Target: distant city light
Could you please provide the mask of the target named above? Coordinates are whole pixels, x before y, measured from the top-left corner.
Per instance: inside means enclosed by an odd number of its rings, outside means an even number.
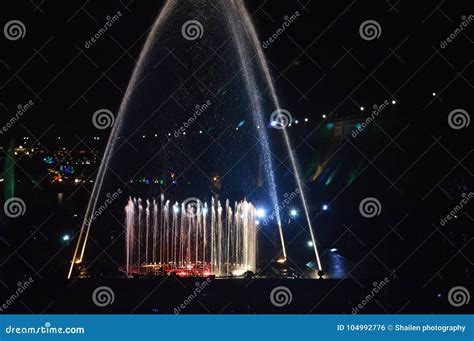
[[[392,100],[391,103],[394,105],[397,103],[396,100]]]
[[[299,122],[299,120],[295,120],[295,124],[298,124]]]
[[[305,118],[304,121],[307,122],[310,120],[307,118]]]
[[[259,218],[264,218],[266,214],[265,210],[261,208],[260,208],[256,210],[256,216]]]
[[[433,91],[432,96],[436,96],[436,93],[434,92]]]
[[[324,113],[322,116],[323,120],[324,119],[327,117]]]
[[[298,213],[296,209],[292,209],[290,212],[290,214],[292,217],[296,217]]]
[[[322,210],[324,211],[328,210],[328,206],[329,205],[325,204],[323,205],[322,206]]]
[[[70,240],[70,236],[67,234],[66,234],[62,236],[62,240],[65,241],[69,241]]]
[[[362,105],[360,108],[361,111],[364,111],[365,109]]]
[[[312,241],[308,241],[307,243],[308,247],[313,247],[313,245],[314,245]]]

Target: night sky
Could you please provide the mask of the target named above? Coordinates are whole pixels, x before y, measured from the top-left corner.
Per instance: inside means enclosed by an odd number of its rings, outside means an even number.
[[[251,15],[273,78],[280,105],[293,116],[288,130],[308,197],[310,215],[322,254],[335,247],[354,266],[348,276],[359,281],[389,277],[394,289],[382,304],[388,311],[425,312],[453,311],[447,304],[436,301],[439,294],[444,297],[453,285],[472,285],[472,240],[473,202],[466,204],[447,225],[440,221],[473,190],[472,117],[472,47],[474,43],[472,5],[467,2],[427,1],[244,1]],[[240,71],[235,73],[236,82],[224,91],[225,77],[238,71],[238,55],[230,45],[219,50],[227,31],[220,27],[225,20],[214,6],[187,13],[183,4],[177,16],[170,15],[149,67],[153,70],[138,90],[136,109],[128,111],[125,129],[117,135],[130,141],[114,158],[102,196],[123,185],[128,195],[155,196],[164,191],[178,200],[199,195],[208,198],[220,191],[220,178],[234,165],[232,173],[222,182],[225,195],[237,200],[245,197],[268,204],[268,184],[264,179],[261,153],[246,153],[258,140],[248,107],[241,101],[245,77]],[[9,169],[8,146],[41,147],[48,155],[61,148],[73,152],[84,150],[99,160],[104,151],[111,129],[96,129],[92,116],[100,109],[108,109],[116,117],[144,42],[165,1],[58,1],[18,1],[1,4],[0,24],[4,27],[12,20],[20,20],[26,31],[20,39],[0,35],[0,141],[0,170]],[[8,241],[0,254],[10,272],[0,273],[3,284],[29,274],[42,279],[64,274],[74,245],[56,242],[66,232],[73,238],[79,230],[100,162],[92,162],[73,189],[55,187],[55,180],[41,173],[45,165],[16,158],[17,193],[27,204],[27,214],[15,220],[1,215],[2,240]],[[292,168],[279,130],[271,128],[269,95],[254,89],[265,102],[263,116],[273,151],[272,156],[280,199],[295,189]],[[111,214],[116,218],[97,233],[94,255],[111,246],[102,264],[117,256],[117,264],[122,262],[121,244],[109,242],[120,237],[124,198]],[[300,270],[313,260],[305,220],[301,217],[288,224],[287,238],[293,243],[291,266]],[[179,83],[180,79],[210,57],[213,62],[206,63],[192,84],[187,84],[158,115],[148,115]],[[215,99],[208,116],[177,139],[173,135],[195,106]],[[182,38],[178,28],[190,18],[204,23],[203,39],[191,41]],[[379,214],[370,218],[361,215],[359,205],[364,199],[375,197],[382,205]],[[350,135],[384,102],[387,108],[359,136]],[[274,253],[263,258],[270,263],[278,253],[276,229],[263,230]],[[122,14],[96,42],[89,42],[112,15]],[[6,129],[18,106],[34,103],[10,128]],[[297,18],[269,44],[270,37],[297,11]],[[128,182],[163,181],[157,188],[128,186]],[[376,26],[375,36],[365,36],[360,27],[368,21]],[[65,192],[65,203],[54,203],[57,192]],[[162,51],[173,55],[162,60]],[[1,199],[7,198],[6,184]],[[290,206],[281,214],[288,217]],[[341,125],[347,132],[337,133]],[[9,176],[5,170],[1,182]],[[462,121],[452,121],[454,114]],[[408,295],[405,289],[415,287]]]

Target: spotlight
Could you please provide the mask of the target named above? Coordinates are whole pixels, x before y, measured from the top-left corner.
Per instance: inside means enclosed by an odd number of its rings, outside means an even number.
[[[255,226],[256,224],[258,226],[260,223],[259,219],[258,221],[257,219],[255,222]]]
[[[202,211],[203,215],[204,214],[208,213],[208,209],[207,208],[203,208]]]
[[[332,248],[328,251],[332,252],[336,252],[339,250],[336,248]]]
[[[314,245],[312,241],[308,241],[307,243],[308,247],[313,247],[313,245]]]
[[[362,105],[360,108],[361,111],[364,111],[365,109]]]
[[[277,126],[278,122],[276,121],[272,121],[271,124],[272,128],[273,127]]]
[[[391,103],[394,105],[397,103],[396,100],[392,100]]]
[[[305,118],[304,121],[307,122],[310,120],[307,118]]]
[[[292,217],[296,217],[298,213],[296,209],[292,209],[290,212],[290,214]]]
[[[327,117],[324,113],[322,116],[323,120],[324,119]]]
[[[179,207],[177,206],[173,206],[173,211],[176,213],[180,212],[179,211]]]
[[[436,94],[434,91],[432,94],[433,97],[437,95]]]
[[[322,206],[322,210],[324,211],[328,210],[328,206],[329,205],[325,204],[323,205]]]
[[[295,120],[295,124],[298,124],[300,122],[297,120]]]
[[[70,240],[70,236],[67,234],[66,234],[62,236],[62,240],[65,241],[69,241]]]
[[[258,218],[262,218],[265,217],[266,213],[264,209],[260,208],[256,210],[256,215]]]

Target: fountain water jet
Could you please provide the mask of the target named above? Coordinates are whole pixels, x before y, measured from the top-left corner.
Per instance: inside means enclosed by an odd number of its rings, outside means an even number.
[[[68,274],[68,279],[70,279],[75,264],[82,262],[92,223],[91,217],[97,206],[99,194],[104,180],[108,165],[114,152],[118,134],[122,126],[124,115],[130,99],[140,77],[142,72],[142,66],[156,36],[163,21],[170,11],[176,5],[176,0],[168,0],[165,4],[162,10],[155,21],[146,40],[145,44],[141,52],[120,107],[119,111],[110,135],[98,173],[90,199],[87,208],[83,224],[82,224]],[[77,256],[80,248],[80,257]]]
[[[162,275],[174,273],[180,276],[207,276],[214,275],[220,277],[241,275],[248,271],[256,272],[257,237],[256,216],[256,209],[252,204],[246,201],[235,203],[233,209],[227,199],[224,207],[213,199],[210,207],[200,202],[188,205],[175,203],[170,211],[170,204],[169,200],[159,207],[154,199],[153,202],[130,198],[125,208],[126,242],[126,272],[130,275]],[[157,254],[161,254],[158,261],[152,257]],[[152,224],[151,217],[153,217],[153,229],[151,229]],[[165,198],[161,197],[162,203]]]
[[[262,114],[268,111],[262,98],[263,92],[258,92],[262,73],[273,92],[273,103],[278,107],[271,81],[258,47],[252,39],[253,27],[241,2],[214,2],[206,0],[197,0],[187,3],[168,0],[153,25],[134,70],[125,95],[116,118],[93,189],[78,239],[68,276],[70,278],[75,264],[82,262],[93,220],[91,218],[96,210],[100,193],[105,193],[104,182],[106,175],[116,175],[110,171],[113,156],[143,127],[150,127],[156,131],[160,127],[166,128],[166,136],[170,136],[169,131],[177,127],[179,118],[173,120],[176,110],[170,109],[166,103],[170,97],[176,102],[186,99],[193,108],[196,104],[205,102],[202,96],[213,96],[218,95],[228,103],[244,104],[250,102],[252,108],[250,117],[253,121],[253,126],[262,128],[257,131],[263,158],[264,169],[282,247],[283,261],[287,257],[282,225],[278,205],[277,192],[269,143]],[[161,200],[148,202],[136,200],[138,214],[134,214],[140,219],[136,222],[138,229],[131,232],[134,237],[143,236],[149,239],[140,244],[127,246],[127,264],[130,264],[131,249],[145,258],[144,263],[159,263],[173,256],[175,262],[184,262],[192,245],[180,245],[181,251],[175,248],[176,255],[163,246],[175,243],[174,239],[187,227],[182,215],[185,210],[181,209],[181,215],[174,216],[175,206]],[[222,64],[225,68],[224,76],[235,61],[244,68],[243,80],[228,87],[233,78],[224,77],[224,82],[215,79],[221,71],[215,67],[200,72],[197,87],[187,85],[188,80],[192,78],[208,60],[206,52],[200,60],[201,51],[215,51],[226,45],[227,39],[221,43],[218,38],[227,36],[220,33],[220,27],[231,26],[231,31],[240,59],[235,59],[235,47],[221,52],[220,60],[232,61]],[[221,239],[213,239],[227,227],[221,224],[228,212],[228,206],[223,207],[217,203],[210,208],[206,219],[202,218],[201,223],[217,228],[206,230],[212,236],[208,245],[215,260],[225,258],[232,248],[231,241],[227,240],[227,244]],[[212,19],[211,25],[205,26],[206,32],[202,40],[190,42],[176,33],[181,31],[181,24],[187,19],[191,19],[195,16],[205,18],[206,14]],[[212,113],[215,122],[218,113],[227,124],[237,116],[242,116],[249,112],[235,105],[226,105],[222,111],[222,106]],[[114,160],[119,160],[121,169],[130,169],[129,174],[121,180],[127,183],[135,177],[143,168],[138,169],[136,174],[131,166],[134,155],[144,155],[134,152],[124,158],[114,157]],[[245,194],[253,190],[253,183],[241,177],[242,171],[234,179],[232,190],[240,190]],[[169,167],[164,159],[176,157],[173,153],[158,156],[163,172],[150,167],[149,173],[159,177],[180,161],[174,161]],[[165,43],[173,43],[173,56],[166,59],[170,51],[165,44],[158,44],[158,34],[163,37],[167,28],[171,39],[164,39]],[[160,146],[172,145],[180,148],[175,144],[185,140],[180,137],[179,142],[175,140],[162,141],[157,139],[153,145]],[[212,155],[211,161],[224,164],[226,155],[236,155],[229,152],[217,158]],[[169,73],[168,61],[178,59],[182,62]],[[249,52],[258,51],[258,64],[250,63]],[[297,168],[286,133],[284,132],[293,167]],[[172,10],[179,15],[177,20],[166,20]],[[181,83],[175,90],[169,86],[168,75],[172,81]],[[149,120],[159,111],[161,115],[159,123]],[[171,220],[163,220],[161,213],[167,209]],[[161,93],[166,94],[167,98],[155,105]],[[212,35],[207,29],[219,28],[218,34]],[[130,163],[125,168],[121,165],[126,158]],[[212,172],[212,164],[201,173]],[[179,171],[178,178],[188,168],[182,167]],[[219,268],[215,272],[224,273],[230,270]],[[161,50],[165,50],[163,58],[158,58]],[[145,198],[152,196],[157,192],[144,194]],[[238,142],[238,147],[243,149],[246,144]],[[178,46],[180,42],[186,44],[182,50]],[[249,128],[247,136],[255,137]],[[167,188],[160,188],[160,193],[166,193]],[[301,182],[297,176],[298,188],[302,187]],[[217,124],[211,128],[225,129]],[[203,87],[202,76],[208,81]],[[184,85],[193,91],[180,89]],[[116,141],[123,136],[122,145]],[[307,214],[306,203],[303,196],[303,203]],[[249,142],[249,148],[244,149],[249,151],[253,148]],[[130,196],[139,195],[133,191]],[[158,153],[152,155],[151,162]],[[233,167],[229,170],[224,169],[226,175]],[[190,49],[197,54],[188,53]],[[145,165],[150,165],[147,158]],[[195,248],[198,252],[203,249]],[[171,233],[164,233],[170,229]],[[245,142],[250,140],[241,139]]]
[[[240,13],[240,17],[244,20],[243,28],[250,38],[251,41],[254,48],[257,52],[257,58],[261,69],[268,85],[270,91],[274,106],[276,110],[280,110],[280,105],[269,69],[262,49],[259,43],[256,31],[249,14],[242,0],[232,0],[231,2],[236,12]],[[311,238],[317,263],[320,270],[322,270],[322,267],[315,237],[303,188],[298,164],[294,155],[293,151],[286,127],[283,127],[282,131],[284,136],[285,143],[290,159],[296,183],[301,195],[301,199]],[[244,57],[241,54],[241,59],[249,59],[248,55]]]

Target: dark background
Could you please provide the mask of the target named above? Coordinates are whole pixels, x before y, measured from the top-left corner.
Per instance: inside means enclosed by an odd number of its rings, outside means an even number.
[[[473,184],[472,125],[458,131],[449,127],[447,117],[452,110],[460,108],[472,114],[472,23],[443,50],[440,45],[474,9],[469,2],[423,1],[351,1],[246,1],[261,41],[272,35],[287,16],[298,10],[302,16],[265,50],[282,104],[301,122],[306,117],[309,123],[288,129],[303,173],[319,243],[324,251],[334,247],[356,267],[345,276],[355,282],[354,294],[338,312],[346,312],[368,292],[374,279],[391,278],[391,289],[373,305],[376,312],[462,312],[446,303],[446,294],[452,286],[461,285],[472,288],[472,202],[462,209],[457,219],[444,226],[439,223],[460,201],[463,193],[471,193]],[[3,147],[0,165],[2,169],[11,139],[52,151],[64,147],[71,151],[82,148],[101,156],[109,132],[94,129],[91,115],[100,108],[118,109],[132,71],[149,29],[164,2],[126,1],[45,2],[11,1],[1,3],[1,26],[13,19],[21,20],[26,26],[25,38],[12,42],[0,36],[0,126],[12,117],[18,104],[34,101],[34,105],[0,140]],[[60,236],[68,231],[72,236],[79,230],[80,218],[87,204],[90,187],[81,185],[65,206],[50,203],[59,191],[41,173],[40,167],[23,159],[17,161],[17,196],[24,198],[28,205],[27,213],[17,220],[1,217],[1,277],[6,298],[13,290],[11,283],[32,276],[40,282],[63,277],[74,244],[61,243]],[[351,116],[362,122],[370,107],[387,99],[398,102],[359,139],[327,133],[327,122],[342,122]],[[294,238],[295,266],[310,261],[312,256],[306,245],[307,237],[302,220],[288,231]],[[121,19],[91,48],[85,50],[84,43],[99,29],[107,15],[123,12]],[[358,207],[364,197],[377,197],[382,204],[382,213],[374,219],[361,218]],[[378,21],[382,29],[380,38],[367,42],[359,36],[359,24],[370,19]],[[25,296],[24,301],[13,309],[40,312],[54,299],[36,304],[35,298]],[[323,290],[329,312],[338,284],[333,283]],[[318,165],[325,163],[327,172],[316,180],[312,180]],[[289,160],[283,156],[278,163],[280,173],[289,167]],[[294,306],[296,312],[308,312],[312,307],[300,306]],[[56,301],[50,311],[60,311],[65,308]],[[329,211],[321,212],[322,203],[328,203]],[[87,172],[93,177],[98,163]],[[275,144],[279,143],[275,134],[270,134]]]

